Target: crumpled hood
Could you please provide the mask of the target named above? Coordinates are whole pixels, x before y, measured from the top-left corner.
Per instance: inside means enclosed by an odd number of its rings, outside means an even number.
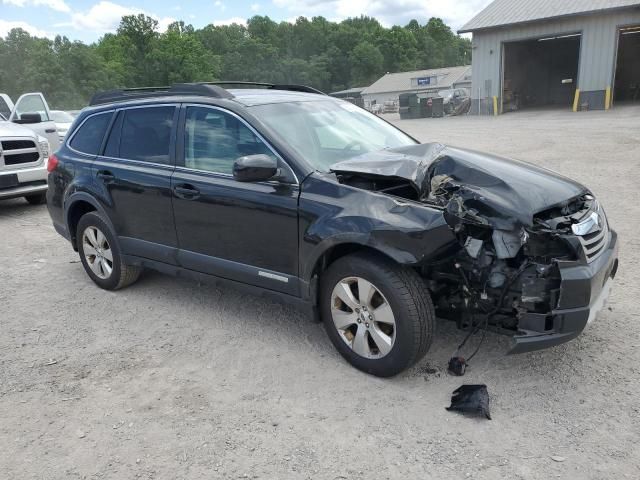
[[[549,170],[526,163],[468,150],[450,147],[436,143],[429,143],[365,154],[333,165],[331,170],[338,174],[353,174],[405,179],[412,183],[423,201],[431,194],[433,177],[445,178],[458,189],[462,202],[479,211],[495,228],[512,229],[515,223],[531,227],[535,213],[566,202],[588,191],[585,187],[574,181]]]

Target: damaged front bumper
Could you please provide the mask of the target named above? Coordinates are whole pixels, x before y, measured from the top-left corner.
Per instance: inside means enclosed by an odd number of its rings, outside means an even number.
[[[558,345],[576,338],[595,317],[605,304],[618,267],[618,245],[616,231],[611,231],[608,245],[603,253],[596,259],[590,263],[576,265],[573,261],[559,264],[561,277],[560,296],[557,309],[553,310],[550,316],[541,314],[525,313],[520,317],[518,332],[513,338],[515,343],[509,354],[525,353]]]

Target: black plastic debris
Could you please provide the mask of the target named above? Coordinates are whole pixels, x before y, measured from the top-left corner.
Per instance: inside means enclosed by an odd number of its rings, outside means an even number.
[[[463,357],[453,357],[449,360],[448,369],[449,373],[458,376],[462,376],[465,374],[466,368],[467,363]]]
[[[489,396],[487,386],[483,384],[481,385],[463,385],[453,392],[451,400],[451,406],[446,408],[449,411],[456,411],[473,415],[483,416],[491,420],[489,405]]]

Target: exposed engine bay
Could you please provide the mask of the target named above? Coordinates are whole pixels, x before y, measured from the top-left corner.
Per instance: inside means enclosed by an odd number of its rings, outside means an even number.
[[[441,210],[458,243],[451,255],[420,266],[420,272],[428,283],[438,315],[455,320],[460,328],[489,328],[513,335],[539,334],[551,331],[555,328],[552,312],[557,308],[561,292],[560,266],[563,262],[590,261],[605,247],[606,220],[593,196],[585,188],[569,179],[542,168],[436,144],[425,144],[386,151],[336,164],[333,168],[341,183],[430,205]],[[575,227],[594,214],[601,224],[587,231],[576,231]]]

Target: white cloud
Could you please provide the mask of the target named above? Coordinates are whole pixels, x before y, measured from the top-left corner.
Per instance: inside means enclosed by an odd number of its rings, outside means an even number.
[[[218,8],[220,11],[224,11],[226,10],[226,6],[222,1],[218,0],[217,0],[214,2],[214,6]]]
[[[31,6],[44,6],[60,12],[64,12],[66,13],[71,11],[69,5],[63,0],[2,0],[2,4],[6,4],[20,7]]]
[[[15,28],[20,28],[24,30],[33,36],[39,37],[43,37],[54,38],[55,35],[38,28],[26,22],[20,21],[7,21],[0,19],[0,38],[6,36],[9,32],[11,30]]]
[[[384,25],[388,26],[396,24],[403,25],[414,18],[423,24],[431,17],[440,17],[454,29],[459,28],[488,4],[492,0],[432,0],[428,1],[420,0],[397,0],[390,2],[383,0],[273,0],[276,6],[289,10],[292,14],[306,16],[320,15],[329,16],[338,20],[350,17],[356,17],[363,14],[374,17]]]
[[[215,20],[211,23],[216,26],[229,25],[236,23],[234,24],[246,25],[246,19],[241,17],[232,17],[232,18],[221,20]]]
[[[78,30],[92,30],[101,33],[113,31],[117,28],[123,16],[140,14],[144,13],[141,9],[123,6],[107,1],[102,1],[92,6],[88,11],[73,13],[71,17],[71,26]]]
[[[158,22],[158,29],[160,32],[164,32],[168,29],[169,25],[177,21],[175,20],[177,19],[170,17],[165,17],[161,18],[155,18]]]
[[[58,26],[70,26],[77,30],[90,30],[99,34],[115,31],[120,23],[122,16],[144,14],[153,18],[158,21],[158,30],[162,32],[166,31],[169,25],[177,20],[172,17],[160,17],[136,7],[127,7],[104,0],[92,6],[87,12],[76,12],[71,15],[71,21],[66,23],[55,25]]]
[[[260,5],[261,4],[255,3],[251,5],[250,8],[252,12],[257,12],[259,11],[261,7]]]

